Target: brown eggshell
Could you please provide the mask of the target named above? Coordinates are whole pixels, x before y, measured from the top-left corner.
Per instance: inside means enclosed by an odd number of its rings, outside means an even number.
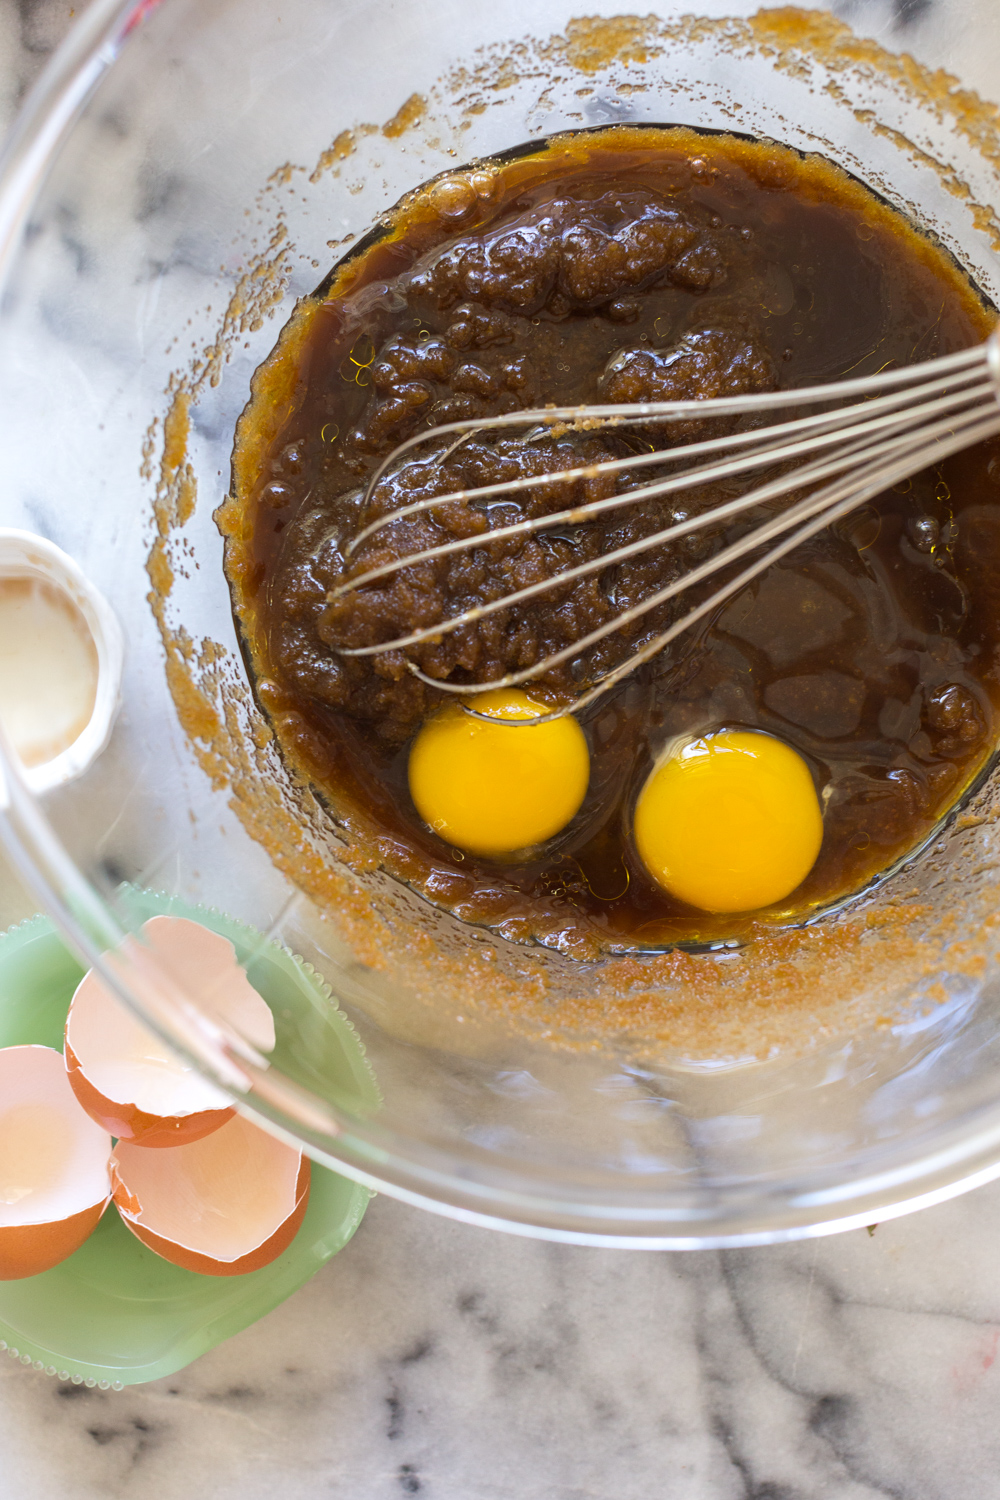
[[[115,1200],[129,1229],[149,1248],[165,1259],[178,1266],[204,1275],[225,1276],[240,1275],[260,1269],[275,1260],[292,1243],[303,1221],[308,1205],[310,1181],[310,1164],[308,1158],[303,1158],[297,1185],[298,1200],[292,1213],[271,1237],[253,1251],[232,1262],[221,1262],[200,1254],[154,1233],[125,1213],[116,1195]]]
[[[184,1063],[115,997],[96,970],[90,970],[76,990],[66,1022],[64,1052],[70,1084],[87,1114],[118,1138],[143,1147],[172,1147],[200,1140],[230,1120],[235,1112],[223,1092]],[[274,1019],[264,1000],[251,986],[228,939],[185,917],[157,916],[144,923],[142,939],[194,1003],[232,1027],[264,1053],[274,1049]]]
[[[0,1050],[0,1280],[22,1279],[46,1271],[72,1255],[94,1231],[110,1199],[109,1161],[112,1144],[110,1134],[98,1126],[80,1106],[71,1089],[60,1054],[51,1048],[28,1045]]]
[[[0,1227],[0,1281],[16,1280],[39,1274],[59,1264],[82,1246],[100,1222],[109,1200],[109,1198],[58,1222],[34,1225]]]
[[[300,1152],[276,1140],[239,1115],[210,1136],[167,1153],[152,1153],[120,1141],[110,1162],[114,1200],[127,1227],[148,1247],[175,1265],[206,1275],[231,1276],[257,1270],[275,1260],[295,1238],[308,1206],[311,1164]],[[268,1198],[263,1210],[253,1202],[263,1194]]]
[[[234,1115],[235,1108],[202,1111],[182,1116],[166,1117],[150,1114],[131,1104],[117,1104],[107,1098],[91,1084],[67,1041],[64,1045],[65,1066],[73,1091],[86,1113],[113,1136],[145,1147],[162,1148],[171,1147],[198,1140],[212,1133]]]

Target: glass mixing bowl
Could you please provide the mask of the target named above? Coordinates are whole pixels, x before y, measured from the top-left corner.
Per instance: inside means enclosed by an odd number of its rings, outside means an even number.
[[[100,961],[121,995],[198,1067],[236,1092],[249,1110],[341,1172],[407,1200],[479,1223],[580,1242],[656,1247],[759,1243],[836,1230],[900,1213],[1000,1175],[1000,971],[997,922],[997,773],[984,778],[920,857],[835,915],[755,949],[582,961],[447,917],[363,856],[324,806],[285,769],[249,688],[230,609],[214,512],[227,493],[232,434],[253,374],[298,298],[411,186],[477,158],[562,129],[626,121],[676,123],[769,136],[837,160],[933,232],[995,301],[1000,293],[1000,122],[976,92],[995,87],[1000,48],[990,0],[872,1],[850,7],[855,33],[827,10],[758,12],[743,0],[702,0],[703,15],[617,16],[612,5],[512,0],[282,0],[94,0],[33,93],[3,159],[0,183],[0,523],[43,533],[68,551],[113,604],[129,644],[122,712],[108,751],[81,780],[33,800],[7,756],[0,763],[0,824],[12,866],[86,962]],[[329,1067],[327,1002],[303,1009],[270,1058],[257,1057],[141,951],[117,951],[144,909],[140,890],[222,910],[301,955],[329,985],[366,1046],[380,1096],[346,1090]],[[12,884],[1,889],[8,920],[23,914]]]

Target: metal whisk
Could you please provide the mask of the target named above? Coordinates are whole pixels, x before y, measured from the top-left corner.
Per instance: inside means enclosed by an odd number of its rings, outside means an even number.
[[[347,559],[383,528],[404,517],[463,501],[493,501],[539,487],[669,465],[678,471],[608,498],[516,522],[395,559],[345,580],[329,597],[336,600],[411,566],[500,541],[590,522],[609,511],[779,466],[781,473],[751,486],[738,497],[490,602],[465,610],[393,640],[341,650],[342,656],[374,656],[432,640],[497,611],[523,605],[546,591],[785,497],[788,503],[735,542],[574,643],[527,668],[494,681],[458,684],[431,678],[410,660],[409,669],[430,687],[463,697],[535,680],[650,611],[752,553],[761,555],[577,697],[544,717],[554,718],[585,708],[786,554],[881,492],[969,446],[1000,433],[1000,327],[983,345],[949,356],[861,378],[807,388],[705,400],[537,409],[445,424],[416,435],[396,448],[371,478],[365,496],[366,505],[380,480],[421,447],[447,440],[434,461],[441,462],[473,437],[526,429],[525,441],[542,434],[617,430],[657,423],[745,417],[840,403],[846,405],[708,439],[421,499],[381,516],[358,532],[344,552]]]

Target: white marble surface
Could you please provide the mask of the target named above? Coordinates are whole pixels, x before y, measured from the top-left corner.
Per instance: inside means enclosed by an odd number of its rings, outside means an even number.
[[[67,1386],[0,1361],[0,1500],[82,1500],[86,1497],[162,1500],[375,1500],[419,1494],[439,1500],[860,1500],[993,1500],[1000,1492],[1000,1258],[1000,1184],[913,1218],[836,1238],[791,1247],[676,1256],[573,1249],[505,1237],[439,1220],[379,1198],[352,1244],[288,1303],[178,1376],[118,1395]],[[0,0],[0,127],[67,23],[72,9],[54,0]],[[873,0],[881,27],[929,24],[929,0]],[[0,927],[20,914],[18,895],[0,882]]]
[[[793,1248],[673,1255],[591,1251],[528,1242],[446,1223],[379,1198],[352,1244],[288,1304],[176,1377],[116,1395],[61,1385],[6,1362],[0,1366],[0,1495],[56,1500],[112,1496],[156,1500],[379,1500],[419,1493],[442,1500],[778,1500],[994,1500],[1000,1456],[1000,1279],[995,1248],[1000,1229],[1000,1188],[894,1224]]]

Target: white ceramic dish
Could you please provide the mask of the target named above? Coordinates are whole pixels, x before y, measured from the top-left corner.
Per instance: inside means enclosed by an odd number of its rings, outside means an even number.
[[[120,706],[121,686],[124,664],[124,635],[109,604],[69,556],[45,538],[14,528],[0,528],[0,579],[22,578],[43,580],[58,590],[77,609],[91,635],[97,656],[97,681],[94,705],[85,727],[65,749],[40,764],[24,768],[24,778],[32,792],[40,795],[81,776],[107,745]]]

